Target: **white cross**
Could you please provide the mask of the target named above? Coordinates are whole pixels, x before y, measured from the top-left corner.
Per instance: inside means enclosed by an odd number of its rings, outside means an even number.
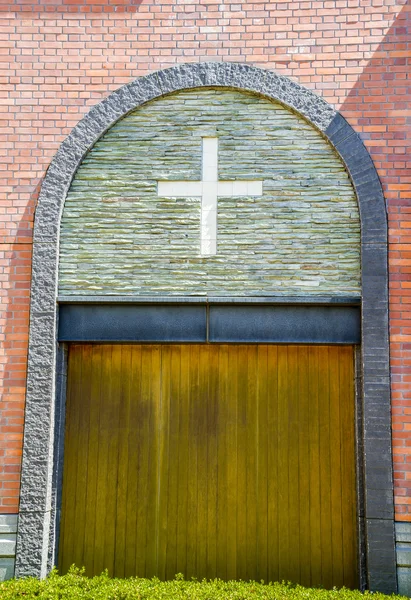
[[[243,180],[239,181],[218,181],[218,138],[202,137],[202,181],[158,181],[158,197],[201,197],[201,232],[200,253],[205,257],[217,254],[217,197],[244,196],[262,196],[262,181]]]

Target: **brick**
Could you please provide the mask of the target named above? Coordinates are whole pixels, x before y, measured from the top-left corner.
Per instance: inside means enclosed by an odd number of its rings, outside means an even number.
[[[124,83],[157,69],[186,61],[233,60],[276,70],[308,87],[338,108],[362,138],[376,164],[386,197],[388,214],[393,220],[389,233],[391,281],[397,283],[392,292],[392,365],[405,371],[410,368],[410,276],[411,212],[411,194],[407,160],[410,146],[411,108],[405,80],[411,53],[409,46],[409,9],[391,0],[295,3],[283,0],[271,3],[241,2],[222,5],[220,0],[209,0],[206,7],[162,0],[146,3],[136,0],[53,0],[49,2],[3,0],[0,4],[0,109],[0,262],[0,395],[0,415],[8,424],[10,405],[18,405],[23,411],[25,368],[15,369],[10,359],[27,356],[28,304],[33,217],[41,180],[55,152],[71,130],[90,108]],[[405,378],[393,383],[393,410],[400,409],[397,425],[408,428],[411,405],[409,383]],[[2,430],[3,442],[10,441],[5,468],[0,477],[2,483],[14,482],[8,470],[20,460],[21,446],[12,447],[11,431]],[[411,501],[404,502],[397,486],[397,520],[411,520]],[[398,482],[407,474],[405,459],[408,453],[397,447],[395,475]],[[17,512],[18,495],[0,499],[0,512]],[[404,440],[397,433],[403,429],[393,429],[394,443]]]

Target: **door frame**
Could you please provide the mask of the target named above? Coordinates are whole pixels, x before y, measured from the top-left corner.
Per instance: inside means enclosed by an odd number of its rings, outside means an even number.
[[[17,541],[16,576],[45,576],[54,563],[54,541],[58,479],[56,475],[57,449],[62,445],[58,403],[66,380],[64,349],[57,344],[58,316],[57,292],[60,221],[68,189],[83,158],[93,145],[113,124],[144,103],[181,90],[216,87],[252,92],[282,104],[294,111],[316,128],[333,147],[345,164],[357,195],[361,224],[361,257],[362,279],[361,324],[362,453],[364,481],[364,491],[358,495],[364,524],[365,540],[364,546],[366,585],[370,590],[392,593],[397,591],[394,528],[388,317],[387,221],[385,201],[378,175],[371,158],[357,133],[333,107],[312,92],[287,78],[267,70],[235,63],[206,62],[180,65],[139,78],[117,90],[91,109],[63,142],[49,167],[43,182],[35,215],[33,253],[27,387],[19,520]]]
[[[276,298],[250,297],[246,299],[237,297],[183,298],[157,297],[151,302],[142,297],[129,297],[127,303],[121,298],[115,296],[97,299],[91,296],[78,297],[60,296],[58,340],[63,368],[64,382],[57,397],[56,428],[59,432],[54,465],[54,488],[56,492],[55,510],[54,549],[55,564],[58,560],[63,478],[67,366],[70,344],[125,344],[129,343],[168,344],[249,344],[348,345],[354,348],[355,443],[357,515],[358,585],[362,590],[367,586],[365,553],[366,544],[364,516],[361,504],[364,494],[362,438],[363,422],[360,350],[361,336],[361,297],[340,297],[336,299],[325,297]]]

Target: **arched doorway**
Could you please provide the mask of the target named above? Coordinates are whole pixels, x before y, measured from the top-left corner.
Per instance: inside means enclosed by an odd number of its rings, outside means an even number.
[[[32,319],[25,441],[17,570],[19,574],[44,573],[47,568],[46,554],[54,555],[49,536],[53,529],[52,468],[56,445],[53,438],[53,429],[55,409],[57,260],[59,243],[60,217],[69,186],[85,153],[112,124],[140,104],[178,90],[197,88],[232,88],[251,91],[287,105],[307,119],[329,139],[344,161],[354,183],[361,215],[362,318],[363,414],[365,454],[365,502],[361,502],[361,520],[365,529],[367,556],[367,576],[369,587],[381,587],[381,556],[385,553],[386,581],[392,581],[394,570],[391,465],[389,460],[382,468],[381,457],[390,457],[390,438],[381,432],[381,423],[389,418],[389,401],[386,276],[386,232],[384,201],[374,167],[360,140],[343,119],[321,100],[292,82],[267,72],[242,66],[207,63],[202,65],[189,65],[154,74],[119,90],[89,113],[63,145],[49,171],[43,186],[36,218],[32,304]],[[203,139],[214,139],[220,136],[203,125]],[[37,527],[38,535],[35,541],[25,532]],[[35,463],[39,466],[37,479],[30,476]],[[201,181],[196,174],[188,180]],[[381,489],[387,490],[382,500]],[[211,233],[206,242],[214,239]],[[64,388],[64,371],[61,387]],[[56,468],[56,480],[60,470]]]

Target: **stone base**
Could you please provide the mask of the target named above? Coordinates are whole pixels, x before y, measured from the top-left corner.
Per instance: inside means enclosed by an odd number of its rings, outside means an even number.
[[[402,595],[411,597],[411,522],[396,522],[395,526],[396,534],[396,546],[397,566],[398,588],[398,593]]]
[[[18,515],[0,515],[0,581],[11,579],[14,575],[16,548],[17,526]]]

